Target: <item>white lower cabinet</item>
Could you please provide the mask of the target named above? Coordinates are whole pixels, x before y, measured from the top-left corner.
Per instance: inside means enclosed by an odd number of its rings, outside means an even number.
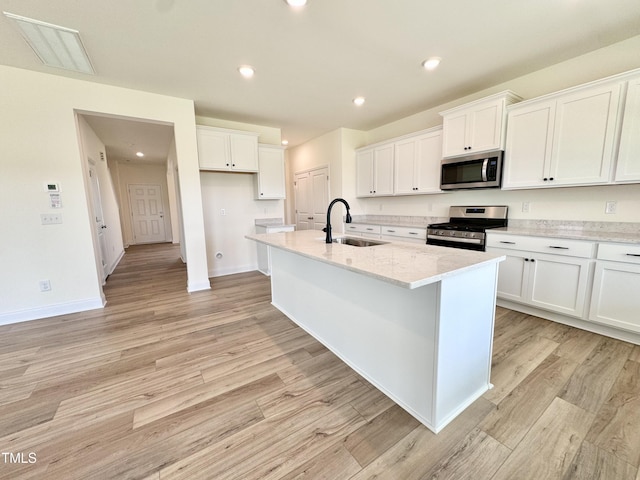
[[[599,248],[594,277],[589,320],[633,332],[640,333],[640,246],[619,244],[601,244]]]
[[[381,226],[381,236],[382,240],[395,241],[399,241],[415,243],[426,244],[426,228],[389,226]]]
[[[344,232],[352,236],[359,236],[378,239],[381,237],[381,227],[378,225],[363,224],[355,223],[345,223],[345,227]]]
[[[586,301],[589,284],[589,276],[595,244],[588,242],[488,233],[487,238],[487,251],[506,255],[506,260],[500,264],[497,293],[499,298],[525,304],[542,309],[560,313],[572,317],[584,318]]]

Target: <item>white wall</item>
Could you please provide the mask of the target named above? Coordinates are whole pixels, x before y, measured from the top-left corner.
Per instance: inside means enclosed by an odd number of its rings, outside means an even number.
[[[144,119],[174,125],[182,196],[189,291],[209,288],[196,144],[194,107],[192,101],[77,80],[4,66],[0,66],[0,183],[0,221],[3,231],[0,241],[0,324],[102,307],[101,286],[95,262],[93,234],[90,221],[84,160],[80,156],[79,133],[74,112],[87,113],[96,112]],[[60,211],[64,222],[59,225],[40,225],[40,213],[50,213],[44,182],[60,182],[65,207]],[[39,292],[39,282],[45,278],[51,281],[51,291]]]
[[[354,214],[429,216],[447,217],[449,205],[486,204],[509,205],[509,218],[622,222],[640,222],[640,185],[622,185],[524,190],[515,191],[487,190],[458,191],[442,194],[399,197],[384,197],[361,199],[355,198],[355,148],[374,143],[442,124],[442,118],[438,112],[503,90],[510,89],[528,99],[640,67],[640,35],[633,38],[473,94],[432,108],[365,132],[341,129],[344,133],[340,140],[335,131],[289,150],[289,168],[294,172],[304,166],[322,162],[331,163],[332,193],[339,191],[350,204]],[[334,185],[340,178],[333,173],[337,165],[333,160],[336,151],[340,150],[339,142],[343,143],[341,157],[342,185]],[[606,201],[618,201],[617,213],[613,215],[604,213]],[[522,202],[530,202],[530,213],[522,213]],[[293,215],[289,207],[286,214]]]
[[[165,238],[166,241],[172,241],[172,233],[171,210],[169,203],[169,195],[167,169],[167,165],[152,165],[124,162],[118,162],[119,193],[118,191],[121,208],[121,214],[125,244],[128,246],[136,243],[133,234],[131,219],[131,211],[129,197],[128,186],[134,184],[155,184],[161,186],[164,216]]]
[[[255,233],[255,219],[266,218],[284,218],[284,200],[255,200],[254,186],[255,174],[203,172],[200,176],[205,227],[209,276],[213,277],[258,269],[256,242],[245,239],[245,235]],[[222,258],[215,258],[218,252],[222,253]],[[220,212],[224,208],[225,216]],[[213,284],[215,290],[215,280]]]

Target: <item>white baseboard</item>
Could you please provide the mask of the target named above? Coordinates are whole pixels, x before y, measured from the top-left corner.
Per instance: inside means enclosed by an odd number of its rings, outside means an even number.
[[[111,264],[109,268],[108,275],[112,274],[115,269],[119,263],[122,259],[125,253],[125,252],[124,248],[119,254],[115,261]]]
[[[570,317],[562,314],[544,310],[528,305],[521,304],[498,298],[496,304],[501,307],[524,313],[577,328],[631,343],[640,345],[640,334],[611,327],[591,321]]]
[[[88,299],[27,309],[0,314],[0,325],[6,325],[26,321],[68,314],[90,310],[103,308],[105,303],[101,297],[97,297],[92,299]]]
[[[216,277],[234,274],[241,273],[258,270],[258,264],[251,264],[249,265],[236,266],[228,268],[216,268],[208,270],[209,277]]]
[[[198,282],[188,283],[187,290],[189,293],[199,291],[207,290],[211,289],[211,286],[209,281],[205,281],[207,282]]]

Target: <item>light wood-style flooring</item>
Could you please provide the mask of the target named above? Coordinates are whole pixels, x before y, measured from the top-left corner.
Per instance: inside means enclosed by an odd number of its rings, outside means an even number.
[[[178,248],[169,244],[131,247],[105,287],[108,304],[104,309],[0,327],[0,479],[191,479],[391,479],[395,480],[426,479],[520,480],[567,479],[640,480],[640,347],[504,309],[497,310],[493,358],[492,389],[437,435],[425,428],[271,306],[269,278],[255,272],[212,279],[213,290],[187,294],[185,268],[178,257]]]

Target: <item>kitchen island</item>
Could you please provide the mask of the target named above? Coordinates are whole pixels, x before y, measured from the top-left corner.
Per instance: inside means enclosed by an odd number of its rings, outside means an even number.
[[[272,263],[272,304],[323,344],[361,375],[434,432],[439,431],[491,387],[490,375],[498,264],[505,256],[442,247],[396,242],[364,247],[325,242],[323,233],[316,231],[298,231],[282,233],[247,235],[251,239],[271,247]]]

